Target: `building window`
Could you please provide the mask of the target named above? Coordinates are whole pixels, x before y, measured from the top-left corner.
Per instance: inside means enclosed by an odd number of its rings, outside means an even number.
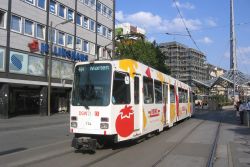
[[[112,18],[112,10],[110,9],[108,9],[108,17],[111,18]]]
[[[0,49],[0,71],[5,71],[5,65],[4,67],[5,61],[5,50],[1,48]]]
[[[95,44],[91,43],[89,43],[89,50],[90,52],[89,53],[93,55],[95,55]]]
[[[81,51],[82,49],[82,40],[79,38],[77,38],[76,41],[76,49]]]
[[[63,45],[64,47],[65,43],[65,33],[61,32],[59,32],[58,35],[58,44]]]
[[[26,2],[31,4],[34,5],[34,0],[25,0]]]
[[[61,4],[59,4],[59,15],[60,17],[65,18],[65,6],[64,6]]]
[[[90,0],[90,6],[93,8],[95,8],[96,2],[96,0]]]
[[[21,32],[21,17],[20,17],[13,15],[11,17],[11,30],[18,32]]]
[[[77,13],[76,19],[76,23],[79,25],[82,25],[82,18],[81,14]]]
[[[37,24],[36,29],[36,37],[42,39],[44,39],[45,35],[44,36],[45,32],[45,26],[40,24]]]
[[[101,34],[101,25],[99,24],[97,24],[97,33],[100,34]]]
[[[103,32],[102,31],[103,36],[107,37],[107,28],[103,26],[102,30]]]
[[[88,41],[84,41],[83,44],[83,51],[85,52],[89,52],[89,42]]]
[[[88,27],[89,19],[88,18],[84,16],[83,23],[83,27],[87,29],[90,27]]]
[[[45,9],[46,4],[46,0],[37,0],[37,6],[40,8]]]
[[[52,42],[55,43],[56,43],[56,30],[54,29],[52,29]],[[50,42],[51,37],[50,34],[50,30],[48,33],[48,39]]]
[[[110,28],[108,31],[108,38],[111,39],[112,39],[112,30]]]
[[[74,14],[74,11],[72,9],[68,9],[67,18],[68,20],[73,19],[74,15],[73,17]]]
[[[34,36],[34,23],[33,22],[29,20],[25,20],[25,23],[24,28],[25,26],[24,30],[24,34]]]
[[[5,28],[5,21],[6,19],[5,18],[6,12],[0,10],[0,26],[1,28]]]
[[[89,5],[89,0],[84,0],[84,3],[87,5]]]
[[[55,14],[56,14],[56,2],[52,0],[50,0],[50,13]]]
[[[102,11],[102,5],[98,0],[97,5],[97,11],[101,13]]]
[[[104,4],[102,10],[103,8],[103,15],[107,16],[107,8]]]
[[[95,21],[91,20],[90,21],[90,30],[95,32]]]
[[[73,48],[73,36],[69,35],[67,35],[67,47],[72,48]]]

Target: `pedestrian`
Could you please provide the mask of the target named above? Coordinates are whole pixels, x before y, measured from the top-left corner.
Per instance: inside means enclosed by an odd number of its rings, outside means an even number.
[[[238,100],[237,102],[235,102],[236,113],[236,117],[239,117],[239,108],[240,104]]]
[[[240,124],[243,124],[243,116],[245,108],[245,105],[241,102],[243,101],[239,101],[239,110],[240,120]]]

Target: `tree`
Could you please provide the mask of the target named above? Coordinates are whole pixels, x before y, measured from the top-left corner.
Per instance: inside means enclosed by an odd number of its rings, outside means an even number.
[[[155,42],[151,43],[143,40],[144,39],[139,39],[135,40],[131,39],[123,39],[119,41],[121,42],[117,42],[116,47],[116,59],[124,59],[126,58],[135,60],[145,64],[154,68],[166,74],[170,74],[169,69],[166,65],[165,62],[165,58],[164,54],[160,51],[159,47],[157,46]]]

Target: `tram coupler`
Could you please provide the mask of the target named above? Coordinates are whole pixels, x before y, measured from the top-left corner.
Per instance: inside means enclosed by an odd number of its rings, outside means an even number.
[[[97,140],[90,137],[80,137],[78,138],[74,137],[72,141],[72,147],[73,147],[78,150],[82,150],[87,151],[89,150],[95,152],[95,151],[97,147]]]

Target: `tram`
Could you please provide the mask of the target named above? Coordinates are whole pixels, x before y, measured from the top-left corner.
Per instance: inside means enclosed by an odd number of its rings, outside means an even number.
[[[190,86],[139,62],[129,59],[122,60],[98,61],[77,63],[75,67],[70,114],[70,132],[74,134],[72,145],[75,149],[90,150],[95,151],[96,148],[101,148],[107,143],[117,143],[129,140],[135,140],[155,132],[161,132],[166,127],[170,127],[179,121],[192,116],[193,112],[193,96]]]

